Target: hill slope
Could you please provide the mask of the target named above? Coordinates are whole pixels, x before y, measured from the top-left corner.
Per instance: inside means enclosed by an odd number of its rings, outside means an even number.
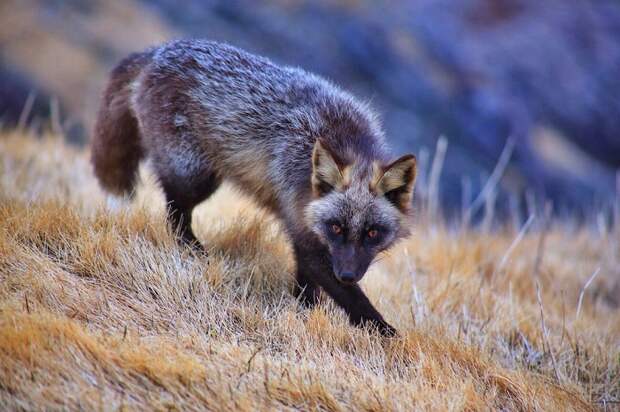
[[[591,410],[620,398],[620,313],[617,308],[619,236],[603,226],[597,233],[554,225],[549,231],[532,230],[519,241],[511,230],[489,235],[469,229],[459,231],[420,223],[414,235],[374,265],[362,284],[366,292],[403,336],[389,340],[350,326],[342,312],[328,302],[313,310],[300,309],[291,294],[293,264],[287,243],[273,219],[227,188],[200,208],[195,228],[211,249],[207,259],[177,245],[163,222],[163,199],[145,172],[146,182],[133,204],[112,212],[90,172],[86,152],[65,145],[59,137],[40,138],[5,132],[0,137],[0,409],[107,409],[127,408],[253,410],[259,409],[384,410],[428,409]],[[587,288],[583,286],[599,267],[599,271]]]

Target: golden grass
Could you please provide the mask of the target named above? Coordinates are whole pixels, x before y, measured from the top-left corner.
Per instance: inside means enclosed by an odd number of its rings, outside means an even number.
[[[135,203],[112,211],[92,176],[85,152],[65,145],[60,138],[29,136],[11,131],[0,135],[0,409],[76,409],[345,410],[588,410],[610,407],[620,398],[620,314],[613,293],[619,289],[619,232],[567,229],[556,223],[546,235],[542,250],[539,230],[529,232],[508,257],[503,259],[516,234],[508,229],[490,235],[473,230],[449,230],[440,225],[419,224],[410,240],[404,241],[372,267],[362,284],[372,300],[402,335],[390,340],[349,325],[343,313],[328,301],[313,310],[301,309],[291,294],[293,265],[289,247],[273,218],[227,187],[199,208],[195,228],[211,249],[208,258],[178,246],[164,222],[164,199],[146,173]],[[575,309],[585,283],[599,266],[600,272],[585,292],[579,318]],[[539,251],[542,262],[535,268]]]

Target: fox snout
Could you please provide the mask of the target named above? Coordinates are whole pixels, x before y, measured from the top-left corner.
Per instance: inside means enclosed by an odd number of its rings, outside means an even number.
[[[340,282],[346,284],[354,284],[358,282],[362,279],[368,268],[371,259],[365,255],[361,249],[351,245],[345,245],[344,247],[338,248],[332,251],[332,264],[335,277]]]
[[[336,279],[340,282],[346,284],[354,284],[360,281],[363,277],[366,271],[368,266],[361,268],[357,267],[354,265],[347,265],[341,266],[335,263],[334,262],[333,268]]]
[[[357,283],[362,278],[364,273],[361,274],[361,275],[354,272],[348,271],[344,271],[340,272],[335,272],[337,280],[342,283],[347,284],[352,284],[350,285]]]

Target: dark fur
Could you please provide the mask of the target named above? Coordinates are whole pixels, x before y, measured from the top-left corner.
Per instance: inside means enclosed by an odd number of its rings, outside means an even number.
[[[92,160],[96,174],[103,187],[116,194],[130,194],[134,186],[138,164],[143,157],[149,157],[168,200],[170,221],[188,242],[197,242],[191,228],[191,214],[194,207],[213,193],[223,179],[230,180],[280,217],[293,243],[297,265],[298,293],[307,304],[315,304],[319,285],[348,313],[353,324],[374,324],[383,334],[390,335],[396,332],[374,308],[357,285],[344,283],[334,269],[362,255],[347,255],[347,262],[339,261],[339,247],[324,236],[324,221],[333,215],[356,235],[342,242],[350,253],[353,244],[360,251],[367,224],[381,222],[388,230],[381,244],[365,249],[367,256],[355,275],[360,278],[375,254],[406,234],[412,181],[399,184],[400,171],[394,180],[380,179],[391,165],[382,132],[371,111],[352,97],[325,80],[300,69],[277,66],[268,60],[226,45],[205,41],[178,41],[126,58],[112,73],[97,120],[92,149]],[[318,140],[323,144],[323,161],[332,159],[352,181],[332,182],[323,181],[311,159]],[[415,160],[406,165],[415,176]],[[392,200],[385,192],[395,189]]]
[[[140,72],[150,59],[150,53],[131,54],[125,59],[112,71],[97,118],[92,145],[92,161],[97,177],[104,188],[116,194],[123,194],[131,191],[135,183],[138,165],[144,154],[141,144],[137,121],[130,108],[130,84]]]

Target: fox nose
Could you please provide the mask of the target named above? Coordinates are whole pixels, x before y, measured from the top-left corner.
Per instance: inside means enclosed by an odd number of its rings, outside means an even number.
[[[357,277],[355,273],[353,272],[347,271],[343,271],[338,274],[338,276],[339,280],[344,283],[351,284],[355,283],[357,281]]]

